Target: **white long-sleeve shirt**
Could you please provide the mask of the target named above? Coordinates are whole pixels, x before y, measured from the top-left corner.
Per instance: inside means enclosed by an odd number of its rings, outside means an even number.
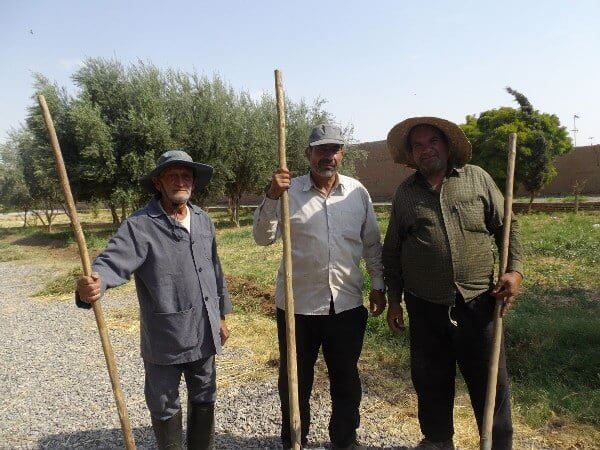
[[[292,179],[289,191],[289,197],[293,272],[292,277],[295,313],[309,315],[325,315],[330,313],[330,301],[333,300],[335,312],[339,313],[362,305],[363,276],[359,265],[361,257],[365,259],[367,271],[371,278],[373,289],[385,289],[382,274],[380,231],[369,194],[360,181],[338,174],[338,181],[328,196],[316,190],[309,174]],[[254,214],[253,235],[257,245],[271,245],[281,234],[279,223],[280,201],[265,198]],[[276,302],[278,308],[285,309],[283,260],[277,274]]]

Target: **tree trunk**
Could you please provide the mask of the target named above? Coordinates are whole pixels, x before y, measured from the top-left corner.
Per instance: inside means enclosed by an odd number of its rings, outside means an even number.
[[[229,197],[230,215],[231,222],[237,227],[240,227],[239,216],[239,197],[234,194]]]
[[[120,221],[116,210],[116,206],[114,204],[110,203],[109,204],[109,208],[111,212],[112,220],[113,225],[119,225]]]
[[[530,199],[528,207],[528,213],[531,213],[532,211],[532,206],[535,196],[535,192],[531,192]]]
[[[23,228],[27,227],[27,217],[28,211],[26,208],[24,211],[23,221],[24,219],[23,224]]]
[[[66,204],[62,203],[61,202],[61,206],[65,214],[69,220],[70,221],[71,221],[71,217],[68,209]]]
[[[575,197],[575,203],[574,210],[575,214],[578,214],[579,209],[579,205],[580,199],[579,194],[576,194]]]
[[[44,220],[37,210],[33,210],[33,212],[35,216],[36,219],[34,225],[37,226],[37,219],[39,219],[43,226],[46,226],[46,224]]]
[[[46,208],[45,213],[45,214],[47,221],[47,230],[49,233],[52,232],[52,224],[54,215],[54,210],[51,205],[50,208],[51,209]]]
[[[121,219],[120,223],[121,223],[126,219],[127,211],[127,207],[125,203],[122,203],[121,208]]]

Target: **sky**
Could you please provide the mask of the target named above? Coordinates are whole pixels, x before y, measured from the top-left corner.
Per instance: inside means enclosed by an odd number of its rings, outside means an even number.
[[[0,1],[0,142],[5,142],[9,129],[18,127],[26,117],[27,107],[33,105],[32,73],[39,72],[75,93],[71,77],[87,57],[115,58],[126,64],[144,60],[162,68],[174,68],[210,75],[219,74],[237,89],[259,96],[263,92],[274,93],[273,69],[280,68],[287,97],[294,100],[323,98],[339,124],[354,124],[354,137],[360,141],[383,140],[393,124],[411,116],[432,115],[463,123],[466,115],[517,103],[503,90],[507,85],[525,94],[538,111],[556,114],[569,131],[573,129],[573,116],[577,113],[577,145],[600,144],[600,3],[596,1],[430,1],[249,1],[64,1]]]

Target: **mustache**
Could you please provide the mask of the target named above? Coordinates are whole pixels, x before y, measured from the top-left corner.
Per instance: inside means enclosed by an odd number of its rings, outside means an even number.
[[[322,159],[318,161],[318,166],[331,165],[337,166],[334,160],[332,159]]]

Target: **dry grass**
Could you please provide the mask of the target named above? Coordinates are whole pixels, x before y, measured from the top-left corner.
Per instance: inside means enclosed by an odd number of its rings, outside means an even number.
[[[597,364],[596,330],[600,282],[596,272],[600,230],[591,226],[600,221],[600,215],[521,216],[527,255],[527,274],[524,294],[507,321],[510,365],[513,376],[513,410],[516,433],[515,448],[542,448],[565,449],[599,448],[600,428],[594,424],[598,415],[594,408],[598,393]],[[234,357],[220,358],[219,384],[223,386],[277,376],[277,343],[273,301],[273,284],[281,253],[281,243],[268,247],[258,247],[253,242],[249,225],[237,229],[217,226],[219,251],[236,309],[227,319],[232,334],[226,348]],[[377,408],[379,420],[364,426],[382,428],[397,436],[419,436],[415,395],[410,381],[407,338],[391,337],[382,321],[370,319],[362,358],[360,364],[364,388],[371,400],[364,408]],[[79,265],[77,253],[63,224],[52,234],[31,230],[0,230],[0,250],[14,252],[21,258],[16,264],[35,264],[46,268],[51,267],[63,274],[54,280],[54,286],[68,286],[68,298],[72,298],[71,270]],[[461,448],[476,448],[478,443],[477,430],[464,384],[459,381],[455,410],[456,440]],[[110,328],[130,333],[139,332],[137,307],[108,310],[107,318]],[[316,385],[322,393],[327,391],[326,369],[320,359],[317,365]],[[97,232],[92,238],[99,248],[110,230]],[[383,228],[388,217],[380,214]],[[132,282],[122,289],[134,289]],[[52,285],[45,287],[48,295]]]

